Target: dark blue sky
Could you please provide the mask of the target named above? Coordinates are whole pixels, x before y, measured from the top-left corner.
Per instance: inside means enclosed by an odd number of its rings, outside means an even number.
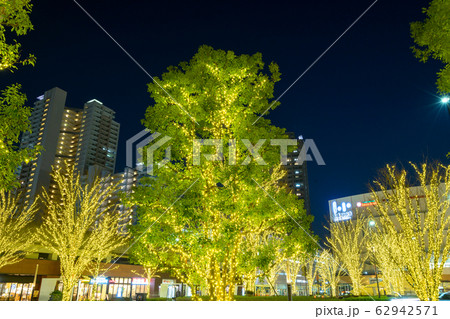
[[[320,235],[328,212],[328,199],[365,192],[377,171],[386,163],[441,159],[447,162],[445,155],[450,149],[450,116],[437,103],[435,80],[440,64],[435,62],[424,64],[415,59],[410,49],[409,22],[424,19],[420,9],[428,5],[427,0],[380,0],[281,100],[281,105],[269,116],[275,124],[315,140],[327,166],[309,165],[309,174],[312,211],[316,218],[313,229]],[[266,3],[259,1],[154,1],[78,0],[81,4],[151,74],[159,76],[169,66],[191,58],[201,44],[210,45],[217,49],[232,50],[239,54],[261,52],[265,62],[276,61],[283,76],[276,89],[276,95],[282,93],[374,0],[275,1]],[[24,67],[12,74],[7,72],[0,73],[1,87],[13,82],[21,82],[31,102],[44,91],[56,86],[68,91],[67,106],[80,107],[88,100],[96,98],[116,111],[121,128],[117,170],[123,169],[125,162],[125,141],[142,129],[140,121],[151,102],[145,86],[151,80],[71,0],[50,1],[36,1],[32,16],[35,30],[21,39],[25,52],[34,52],[38,58],[36,68]]]

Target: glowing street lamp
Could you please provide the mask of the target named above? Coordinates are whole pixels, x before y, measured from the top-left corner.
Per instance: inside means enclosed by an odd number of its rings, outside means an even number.
[[[450,115],[450,98],[449,96],[445,96],[441,98],[441,103],[444,105],[446,105],[449,113]]]

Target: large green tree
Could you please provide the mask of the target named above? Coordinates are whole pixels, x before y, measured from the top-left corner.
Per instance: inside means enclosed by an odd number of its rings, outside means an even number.
[[[0,98],[0,121],[2,124],[0,127],[0,190],[7,190],[14,186],[19,185],[14,172],[21,163],[30,161],[37,155],[40,149],[34,146],[28,148],[18,149],[17,143],[19,143],[20,133],[30,130],[30,125],[29,118],[31,111],[29,107],[25,107],[26,95],[20,92],[21,86],[18,84],[14,84],[1,91]]]
[[[266,69],[259,53],[252,55],[236,55],[231,51],[216,50],[203,45],[191,60],[169,68],[156,83],[149,84],[149,91],[155,103],[147,109],[144,125],[153,132],[158,132],[171,138],[162,148],[170,146],[172,151],[171,160],[154,172],[158,177],[150,181],[151,186],[138,187],[129,203],[140,206],[141,211],[140,222],[151,228],[147,231],[149,240],[162,240],[171,253],[167,261],[176,275],[192,287],[202,286],[212,300],[232,300],[236,284],[242,281],[241,265],[247,240],[258,234],[268,233],[288,243],[290,235],[295,234],[296,241],[306,242],[310,239],[301,228],[308,229],[312,218],[307,216],[301,202],[278,181],[285,175],[280,160],[280,147],[270,144],[269,140],[287,138],[285,130],[272,125],[268,119],[262,118],[253,125],[256,119],[267,109],[276,107],[278,103],[271,104],[274,86],[280,77],[277,64],[272,63]],[[155,163],[160,162],[166,153],[162,151],[152,156]],[[216,154],[207,159],[205,154]]]
[[[15,170],[21,163],[26,162],[34,158],[38,153],[38,149],[34,146],[19,151],[17,145],[21,133],[30,130],[29,116],[31,112],[30,108],[25,106],[26,98],[25,94],[21,93],[21,85],[14,84],[7,87],[1,91],[0,100],[0,123],[2,123],[0,130],[0,190],[5,190],[18,185],[14,174]],[[7,35],[15,35],[19,36],[27,34],[33,27],[29,17],[32,7],[30,0],[0,0],[0,71],[5,70],[15,70],[19,64],[24,65],[29,64],[34,65],[35,61],[35,57],[31,54],[25,59],[21,59],[21,44],[15,40],[7,41]]]
[[[438,88],[441,93],[450,93],[450,1],[446,0],[432,0],[428,8],[423,8],[423,13],[427,15],[424,21],[419,21],[411,23],[411,35],[416,45],[412,48],[417,58],[424,62],[428,61],[430,57],[440,61],[445,65],[443,69],[439,71],[438,75],[437,84]]]

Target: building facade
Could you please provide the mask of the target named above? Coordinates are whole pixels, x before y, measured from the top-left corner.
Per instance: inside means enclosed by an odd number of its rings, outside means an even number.
[[[94,99],[87,102],[84,106],[79,140],[76,157],[77,168],[83,175],[87,174],[89,167],[95,165],[101,167],[104,172],[108,174],[114,174],[120,126],[114,119],[115,112],[101,103],[100,101]]]
[[[31,126],[31,132],[25,132],[22,137],[20,147],[23,148],[41,146],[43,150],[36,160],[23,164],[18,168],[17,173],[20,184],[19,191],[24,192],[26,201],[32,200],[43,188],[49,191],[51,195],[57,196],[55,188],[51,178],[52,167],[59,168],[66,164],[75,165],[82,175],[88,174],[89,166],[95,166],[103,171],[103,174],[113,174],[116,160],[117,148],[120,125],[114,121],[115,112],[107,107],[97,100],[92,100],[86,103],[83,109],[71,108],[66,106],[67,92],[59,88],[55,87],[37,98],[30,118]]]
[[[64,157],[64,154],[59,153],[60,148],[58,147],[62,133],[61,129],[65,130],[63,122],[65,108],[65,104],[67,93],[59,88],[53,88],[38,98],[34,104],[34,108],[30,116],[31,132],[25,132],[22,137],[21,141],[20,148],[39,146],[45,149],[37,159],[28,163],[23,163],[18,169],[17,173],[20,184],[19,191],[25,192],[25,201],[33,199],[42,188],[49,189],[51,180],[50,175],[53,165],[57,163],[57,154]]]
[[[287,154],[287,162],[284,168],[286,170],[286,174],[282,181],[298,198],[304,201],[304,208],[309,215],[311,212],[310,207],[309,186],[308,182],[307,163],[306,159],[302,161],[299,157],[304,143],[302,135],[297,138],[295,136],[293,133],[288,133],[289,138],[297,140],[297,149]]]

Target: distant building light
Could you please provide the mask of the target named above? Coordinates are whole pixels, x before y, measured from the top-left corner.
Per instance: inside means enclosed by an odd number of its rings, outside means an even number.
[[[93,99],[89,101],[86,103],[96,102],[103,105],[104,104],[100,101],[96,99]]]
[[[298,138],[299,140],[303,140],[303,138],[304,140],[303,135],[299,135]]]
[[[37,100],[41,100],[40,101],[44,99],[44,95],[41,95],[37,97]]]

